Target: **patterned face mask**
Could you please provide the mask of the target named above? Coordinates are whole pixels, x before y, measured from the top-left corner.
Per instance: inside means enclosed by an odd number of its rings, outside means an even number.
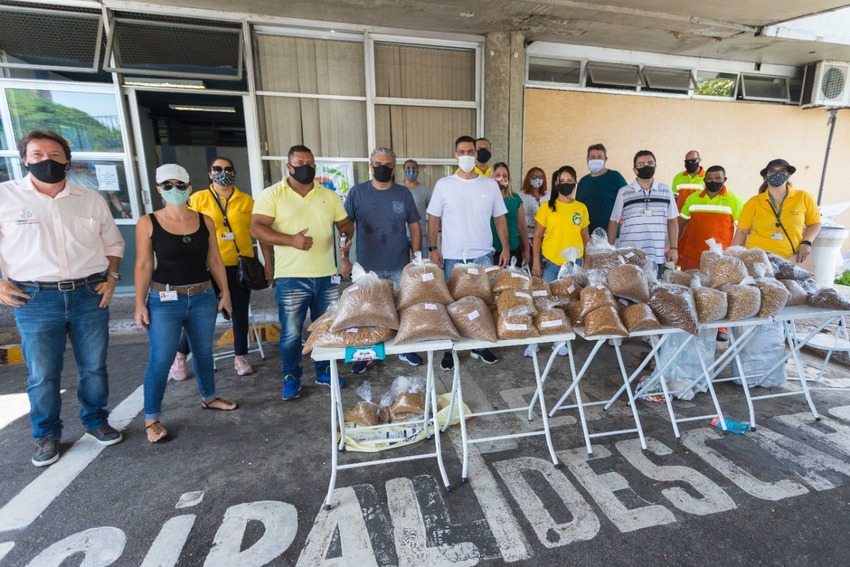
[[[412,168],[405,168],[404,173],[405,177],[409,180],[414,180],[418,176],[418,172],[416,169]]]
[[[766,180],[769,185],[775,187],[779,187],[786,183],[789,176],[787,172],[781,171],[771,173],[766,176]]]
[[[236,176],[235,172],[220,171],[222,172],[213,172],[211,176],[212,181],[220,186],[224,187],[228,187],[234,184]]]

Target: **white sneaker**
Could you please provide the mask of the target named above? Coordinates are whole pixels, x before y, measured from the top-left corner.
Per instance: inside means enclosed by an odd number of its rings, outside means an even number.
[[[526,347],[526,348],[524,352],[524,357],[528,357],[530,358],[534,355],[532,354],[537,351],[537,345],[535,344],[531,344]]]
[[[186,363],[187,358],[185,354],[178,352],[170,369],[169,376],[176,381],[182,381],[188,379],[188,373]]]
[[[567,356],[568,354],[568,350],[565,345],[562,345],[558,350],[557,354],[559,355],[557,356]],[[554,346],[553,344],[553,350],[554,348],[555,344]]]
[[[247,357],[243,355],[238,355],[234,357],[234,367],[236,371],[239,376],[249,375],[253,373],[253,369],[247,360]]]

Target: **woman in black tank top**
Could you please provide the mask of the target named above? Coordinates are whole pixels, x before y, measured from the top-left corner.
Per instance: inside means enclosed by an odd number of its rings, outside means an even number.
[[[136,305],[135,318],[137,324],[148,331],[150,343],[150,357],[144,379],[145,430],[149,441],[153,443],[166,440],[168,435],[159,418],[170,366],[175,356],[181,332],[185,331],[193,353],[192,364],[204,409],[229,411],[237,408],[236,402],[217,397],[215,387],[212,348],[218,310],[230,315],[231,305],[224,266],[217,244],[212,221],[206,216],[189,210],[186,205],[191,189],[188,173],[178,164],[165,164],[156,171],[157,189],[165,204],[164,208],[141,218],[136,227],[137,256],[135,270]],[[217,300],[210,281],[211,275],[221,292],[221,298]]]

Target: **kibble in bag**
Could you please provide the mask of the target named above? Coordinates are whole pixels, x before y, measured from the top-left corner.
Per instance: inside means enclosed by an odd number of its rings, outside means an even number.
[[[755,283],[761,294],[761,304],[757,316],[766,318],[776,314],[785,307],[790,294],[783,284],[772,277],[765,277],[765,273],[769,264],[759,262],[754,263],[754,273],[756,274]]]
[[[536,337],[540,335],[533,323],[532,317],[528,315],[500,315],[498,319],[497,330],[499,340],[516,339],[523,339]]]
[[[753,277],[774,277],[774,272],[772,267],[765,252],[758,248],[746,249],[741,247],[740,249],[734,248],[730,248],[728,252],[734,254],[743,261],[747,269],[749,275]],[[756,268],[756,264],[761,264],[764,266],[763,271],[763,275],[759,276]]]
[[[656,317],[647,303],[637,303],[628,306],[620,310],[620,316],[628,332],[632,333],[637,331],[657,329],[661,328],[661,324]]]
[[[728,255],[723,255],[712,264],[709,272],[710,280],[710,287],[719,288],[725,285],[736,285],[741,283],[743,279],[748,276],[746,267],[740,259],[734,256]]]
[[[374,272],[366,272],[358,263],[354,263],[351,276],[353,284],[344,290],[341,295],[331,329],[335,332],[348,328],[361,327],[381,327],[393,329],[397,329],[399,325],[398,313],[395,308],[391,281],[379,279]]]
[[[484,267],[473,263],[456,264],[452,270],[448,284],[448,288],[451,295],[455,300],[469,296],[478,297],[488,303],[493,303],[494,299],[490,286],[489,280],[484,270]]]
[[[539,311],[533,318],[533,322],[540,335],[562,334],[572,332],[572,326],[569,319],[564,311],[558,308],[552,308]]]
[[[621,320],[616,307],[610,305],[606,305],[592,311],[585,316],[585,336],[590,337],[590,336],[611,335],[624,337],[628,335],[628,331]]]
[[[553,296],[566,299],[572,301],[577,301],[580,297],[582,286],[576,282],[569,276],[557,279],[549,283],[550,291]]]
[[[581,319],[586,320],[585,316],[593,310],[606,306],[616,306],[616,302],[610,290],[603,285],[604,281],[604,273],[600,271],[594,271],[589,274],[590,285],[581,290],[579,302],[582,305],[581,310]]]
[[[552,296],[549,284],[541,278],[536,277],[532,277],[531,282],[531,295],[535,301],[540,298],[548,298],[552,297]]]
[[[653,289],[649,304],[659,321],[664,325],[676,327],[695,335],[698,334],[698,318],[696,307],[691,289],[686,287],[668,284],[660,284]]]
[[[457,330],[462,337],[489,342],[494,342],[498,340],[495,323],[489,309],[483,300],[477,297],[467,296],[451,304],[447,308],[448,313]]]
[[[786,303],[787,306],[804,305],[808,304],[809,293],[802,287],[801,283],[795,280],[779,280],[785,287],[789,293],[789,297]]]
[[[707,274],[710,274],[711,268],[718,259],[722,257],[723,253],[722,244],[718,242],[713,237],[705,242],[708,246],[708,249],[702,252],[700,260],[700,271]]]
[[[431,302],[422,302],[403,309],[400,314],[400,325],[394,344],[402,344],[429,340],[448,339],[455,341],[460,340],[460,336],[451,321],[445,305]]]
[[[661,278],[664,283],[679,285],[687,287],[691,286],[695,277],[694,274],[677,270],[668,270],[670,269],[664,271]]]
[[[800,281],[804,281],[813,277],[812,273],[779,256],[768,252],[767,257],[769,262],[777,279],[787,279]]]
[[[529,292],[531,288],[531,277],[528,273],[521,269],[516,267],[516,258],[512,258],[511,266],[507,267],[499,272],[492,288],[493,294],[499,294],[507,290],[512,290]]]
[[[808,298],[808,302],[812,307],[845,310],[850,310],[850,301],[834,288],[822,288]]]
[[[647,258],[645,252],[639,249],[629,247],[627,248],[623,248],[617,249],[617,251],[626,263],[635,265],[643,268],[646,264]]]
[[[330,318],[318,322],[314,329],[310,334],[302,350],[302,354],[307,354],[315,348],[335,348],[369,346],[391,339],[395,335],[395,330],[379,327],[357,327],[344,329],[336,332],[331,330],[332,320]]]
[[[707,287],[693,287],[692,291],[698,315],[698,319],[700,323],[708,323],[720,320],[726,317],[728,310],[727,294],[723,291]]]
[[[354,423],[363,426],[373,426],[379,424],[379,404],[372,402],[372,393],[369,381],[365,381],[356,389],[356,393],[361,397],[361,401],[357,402],[355,406],[344,413],[344,421],[347,423]]]
[[[443,270],[429,260],[423,260],[420,253],[415,253],[413,261],[404,268],[401,276],[397,303],[398,310],[400,311],[416,303],[427,302],[440,303],[446,305],[454,301],[445,282]]]
[[[496,304],[499,314],[512,315],[535,315],[536,309],[530,291],[507,290],[497,295]]]
[[[567,307],[567,312],[574,326],[584,326],[584,321],[581,314],[582,308],[582,304],[578,301],[570,303]]]
[[[740,320],[755,317],[758,313],[761,306],[761,293],[757,287],[750,285],[727,285],[720,289],[726,293],[728,304],[727,319],[731,321]]]
[[[625,298],[637,302],[647,302],[649,299],[649,291],[647,279],[643,269],[637,265],[629,264],[623,264],[609,269],[607,279],[608,287],[615,296]]]

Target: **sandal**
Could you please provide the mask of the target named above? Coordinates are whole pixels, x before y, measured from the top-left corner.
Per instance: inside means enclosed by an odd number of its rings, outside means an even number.
[[[202,405],[203,409],[206,409],[222,411],[232,411],[238,408],[238,404],[236,402],[227,400],[220,397],[216,397],[208,402],[202,400]],[[220,407],[211,405],[218,402],[219,404],[232,405],[232,407]]]
[[[150,443],[164,443],[170,440],[168,433],[162,425],[160,421],[156,420],[145,427],[144,430]],[[150,434],[154,435],[155,439],[151,440]]]

